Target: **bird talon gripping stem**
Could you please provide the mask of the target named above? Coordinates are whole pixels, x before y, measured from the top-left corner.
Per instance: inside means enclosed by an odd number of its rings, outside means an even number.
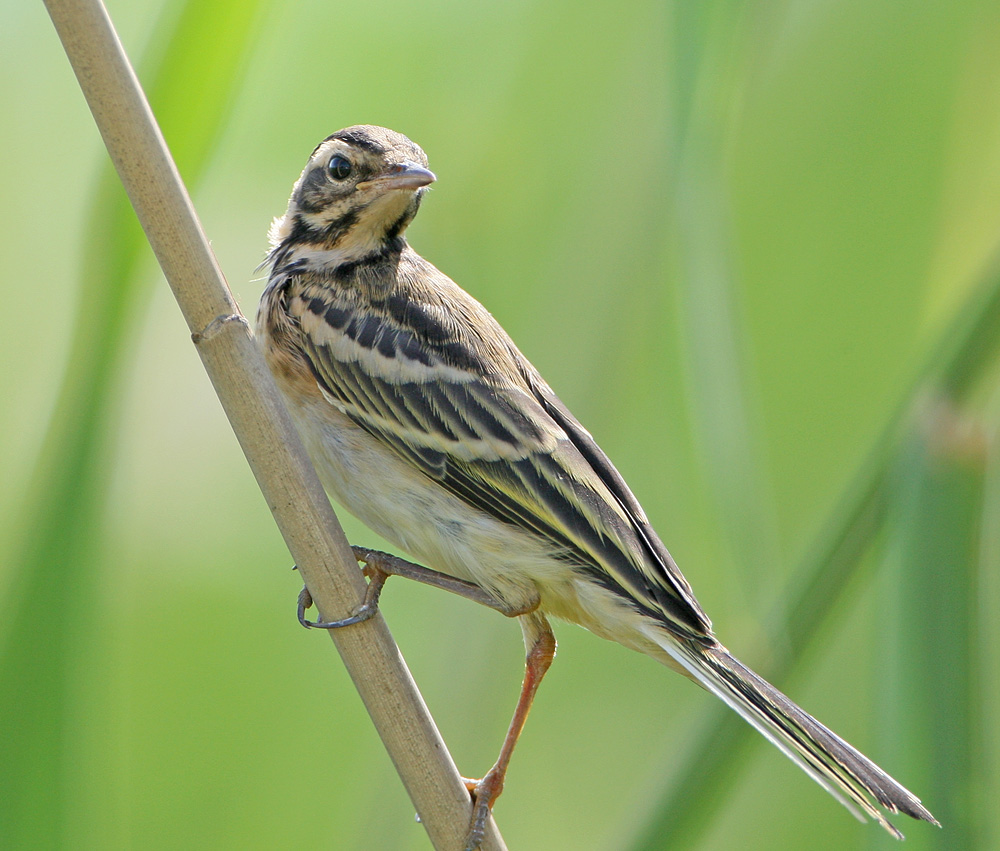
[[[313,600],[308,588],[304,586],[298,595],[297,612],[298,620],[305,628],[336,629],[361,623],[372,618],[378,611],[378,602],[383,587],[389,575],[378,569],[372,569],[364,598],[353,614],[343,619],[328,622],[320,621],[310,621],[305,618],[305,611],[312,606]]]

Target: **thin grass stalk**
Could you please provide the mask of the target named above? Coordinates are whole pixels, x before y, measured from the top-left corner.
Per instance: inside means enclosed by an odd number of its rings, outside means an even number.
[[[96,0],[48,0],[46,4],[129,197],[188,324],[199,353],[284,538],[323,619],[344,618],[363,596],[364,583],[345,537],[302,446],[259,351],[221,273],[139,85],[102,5]],[[471,816],[469,795],[380,615],[355,627],[330,633],[436,849],[461,848]],[[505,847],[491,819],[482,849]]]

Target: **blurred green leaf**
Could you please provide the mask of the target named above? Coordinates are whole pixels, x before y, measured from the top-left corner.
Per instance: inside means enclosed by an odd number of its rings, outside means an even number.
[[[787,614],[780,613],[767,624],[774,638],[771,665],[765,676],[781,684],[803,663],[810,642],[818,635],[830,614],[837,610],[849,588],[854,587],[866,563],[863,558],[882,531],[894,489],[893,474],[895,462],[911,437],[914,409],[924,398],[942,396],[965,404],[983,381],[994,376],[1000,347],[1000,272],[994,265],[932,348],[907,398],[874,447],[818,539],[796,571],[795,579],[782,603]],[[696,742],[687,752],[634,849],[646,851],[668,847],[691,847],[711,824],[712,817],[722,803],[724,791],[735,783],[740,766],[745,765],[748,745],[758,735],[725,707],[715,706],[699,722]]]
[[[984,743],[980,728],[983,641],[978,599],[982,554],[981,528],[991,520],[984,516],[985,474],[988,454],[986,432],[981,419],[963,414],[945,398],[926,399],[909,440],[900,448],[887,520],[890,530],[886,547],[881,612],[883,644],[879,678],[882,710],[877,721],[886,761],[911,789],[916,789],[943,826],[943,831],[911,831],[909,847],[966,851],[983,848],[982,826],[994,815],[992,807],[976,813],[975,808],[982,802],[975,792],[985,780],[982,764]]]
[[[827,3],[639,2],[623,5],[516,0],[503,4],[377,0],[362,7],[303,0],[272,5],[253,51],[244,54],[197,197],[198,212],[247,314],[261,291],[252,271],[263,255],[266,230],[315,142],[356,121],[387,124],[422,144],[439,179],[410,232],[412,245],[490,308],[620,468],[729,645],[772,674],[797,657],[795,696],[859,745],[874,737],[878,703],[865,689],[878,653],[873,582],[843,583],[883,520],[892,485],[872,474],[904,437],[892,429],[918,376],[950,361],[940,342],[950,314],[967,300],[1000,225],[1000,147],[997,136],[1000,23],[993,2],[850,0]],[[74,659],[28,647],[39,666],[1,699],[21,705],[57,738],[64,762],[46,759],[19,782],[45,789],[62,779],[75,848],[274,848],[320,840],[347,849],[427,849],[427,842],[344,674],[326,664],[327,647],[297,628],[284,603],[298,591],[281,545],[166,292],[144,311],[145,284],[130,306],[101,302],[110,285],[100,280],[79,307],[101,316],[116,308],[143,339],[104,333],[103,319],[78,318],[95,334],[67,358],[77,243],[114,263],[89,203],[96,136],[40,6],[2,0],[0,108],[11,122],[0,170],[5,322],[0,354],[0,590],[23,578],[24,527],[52,496],[48,528],[94,538],[85,558],[65,566],[58,546],[44,559],[50,580],[71,569],[91,583],[68,605],[69,581],[43,603],[34,636],[77,647]],[[701,717],[716,747],[694,760],[703,775],[729,777],[731,752],[710,698],[642,656],[558,623],[560,651],[520,744],[497,815],[512,848],[620,849],[650,814],[648,796],[698,754],[692,722]],[[387,618],[461,767],[470,774],[489,766],[506,726],[522,668],[517,625],[405,582],[384,595]],[[727,793],[695,783],[670,819],[707,818],[690,841],[705,850],[837,849],[877,841],[776,754],[752,762]],[[153,103],[187,180],[199,176],[196,124],[220,120],[200,74],[228,53],[226,23],[187,38]],[[42,454],[58,472],[22,491],[57,394],[55,362],[77,363],[82,376],[105,341],[124,350],[98,426],[80,414],[93,387],[75,378],[81,399],[60,408],[66,431],[96,434],[98,462],[77,471],[50,437]],[[182,7],[151,1],[109,4],[127,40],[165,58]],[[973,357],[972,413],[996,381]],[[66,675],[71,702],[46,715],[50,681]],[[303,699],[335,707],[335,722],[299,711]],[[842,601],[817,642],[813,630],[840,589]],[[982,735],[998,728],[997,700],[983,708]],[[978,792],[989,801],[1000,787],[995,766]],[[753,583],[733,580],[733,563],[752,563]],[[755,746],[734,717],[732,748]],[[963,346],[970,328],[953,324],[947,346]],[[346,517],[351,539],[372,544],[370,533]],[[91,506],[59,501],[69,488]],[[791,576],[796,562],[825,568]]]
[[[744,4],[680,4],[675,10],[674,44],[679,58],[675,71],[674,102],[676,106],[675,143],[679,153],[671,193],[674,199],[672,225],[677,234],[675,263],[680,288],[683,342],[688,362],[688,388],[698,445],[717,505],[718,525],[727,532],[733,594],[745,603],[757,599],[758,586],[751,579],[778,560],[777,530],[757,413],[754,409],[753,365],[747,340],[733,233],[732,213],[725,176],[725,142],[729,135],[747,56],[751,55]]]
[[[134,329],[151,288],[138,272],[148,256],[145,239],[113,170],[105,165],[91,204],[79,303],[68,364],[18,528],[22,537],[20,550],[12,557],[13,583],[4,600],[0,644],[0,760],[0,822],[7,847],[60,847],[69,843],[68,812],[74,793],[66,787],[70,736],[73,725],[78,662],[86,657],[101,589],[101,565],[95,546],[100,537],[109,476],[109,446],[116,418],[122,372],[135,345]],[[149,97],[168,142],[178,153],[188,181],[196,181],[222,128],[263,3],[219,0],[171,4],[163,12],[171,22],[167,37],[157,42],[162,58],[149,70]]]

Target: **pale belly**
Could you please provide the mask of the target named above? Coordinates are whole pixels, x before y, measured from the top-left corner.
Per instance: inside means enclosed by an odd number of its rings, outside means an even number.
[[[498,520],[466,504],[392,452],[373,441],[372,437],[324,400],[291,403],[290,411],[321,480],[332,497],[369,527],[423,565],[479,585],[514,608],[525,608],[540,598],[542,612],[578,624],[599,635],[668,662],[664,657],[662,627],[629,606],[627,602],[555,555],[555,548],[542,538]]]

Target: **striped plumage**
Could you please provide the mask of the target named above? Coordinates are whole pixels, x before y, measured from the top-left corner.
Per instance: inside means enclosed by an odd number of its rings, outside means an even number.
[[[258,335],[324,484],[337,500],[382,535],[432,568],[474,582],[514,609],[540,602],[537,613],[522,619],[528,649],[549,629],[543,615],[554,615],[650,655],[692,678],[734,708],[859,817],[869,816],[900,837],[877,806],[934,822],[916,797],[731,656],[715,638],[709,620],[619,472],[480,303],[411,249],[402,235],[432,177],[422,151],[408,139],[381,127],[352,127],[331,136],[316,149],[294,189],[287,212],[272,228],[271,272],[258,317]]]

